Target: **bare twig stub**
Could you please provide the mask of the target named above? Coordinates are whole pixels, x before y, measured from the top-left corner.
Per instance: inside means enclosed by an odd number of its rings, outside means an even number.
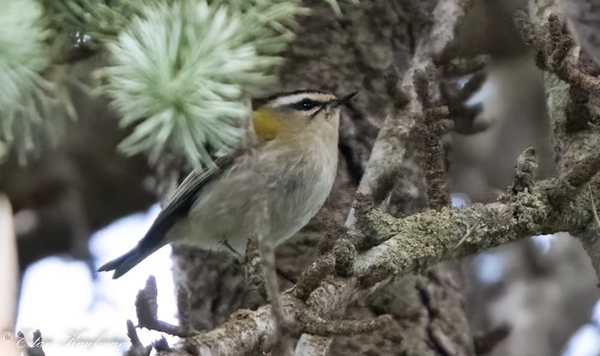
[[[138,320],[138,326],[157,331],[166,333],[171,335],[183,337],[188,336],[190,330],[183,330],[181,327],[167,323],[158,319],[157,314],[158,309],[157,298],[157,288],[154,276],[150,276],[147,280],[145,287],[139,291],[135,303]]]
[[[152,349],[152,345],[145,346],[142,344],[137,334],[136,328],[131,320],[127,320],[127,335],[131,342],[130,348],[127,352],[126,356],[149,356]]]
[[[534,180],[535,182],[538,167],[534,149],[530,147],[518,156],[515,168],[515,175],[513,184],[511,188],[512,194],[516,194],[520,192],[531,190],[534,185]]]

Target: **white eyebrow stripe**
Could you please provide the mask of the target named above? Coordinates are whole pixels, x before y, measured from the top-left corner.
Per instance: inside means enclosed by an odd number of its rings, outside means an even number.
[[[299,93],[297,94],[280,97],[272,101],[272,107],[277,107],[284,106],[292,104],[299,102],[303,99],[309,99],[322,102],[333,100],[335,97],[331,95],[323,93],[324,94],[316,93]]]

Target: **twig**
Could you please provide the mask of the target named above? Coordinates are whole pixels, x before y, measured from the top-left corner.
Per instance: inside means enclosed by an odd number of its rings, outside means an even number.
[[[446,134],[451,126],[447,124],[448,111],[447,107],[435,106],[432,99],[431,88],[432,84],[436,75],[434,66],[431,63],[422,70],[416,70],[414,73],[414,81],[415,91],[422,107],[422,114],[417,116],[421,120],[418,120],[414,130],[416,142],[421,142],[420,149],[420,154],[425,178],[427,186],[427,195],[430,208],[442,208],[450,205],[450,198],[446,181],[445,152],[441,140],[442,135]]]
[[[567,172],[563,173],[557,184],[551,188],[548,194],[551,203],[558,209],[570,203],[578,189],[588,182],[600,169],[600,153],[593,151],[586,157],[575,162],[571,162],[571,169]],[[592,143],[593,135],[588,138],[582,137],[580,143]]]
[[[500,325],[502,326],[497,327],[486,333],[474,337],[474,346],[476,355],[483,355],[488,353],[492,351],[499,343],[507,338],[510,333],[510,327],[506,324]]]
[[[486,71],[480,70],[474,73],[469,73],[470,76],[464,85],[459,84],[458,80],[444,80],[440,85],[440,94],[443,101],[448,107],[449,117],[454,124],[453,131],[465,135],[475,134],[486,130],[492,124],[483,120],[477,120],[478,116],[483,111],[483,103],[467,106],[466,104],[469,98],[476,92],[480,90],[486,79]]]
[[[575,45],[574,41],[570,38],[567,30],[564,24],[556,15],[552,14],[548,16],[547,21],[542,31],[536,30],[529,17],[525,12],[519,11],[515,16],[515,23],[525,42],[534,48],[537,52],[536,64],[542,69],[554,74],[565,82],[579,87],[588,93],[598,95],[600,92],[600,79],[587,74],[579,68],[578,63],[572,51]]]
[[[137,334],[136,328],[131,320],[127,320],[127,334],[132,344],[129,350],[127,351],[126,356],[149,356],[152,350],[152,346],[148,345],[149,346],[144,346],[141,342]]]
[[[152,343],[152,345],[156,351],[161,352],[168,352],[172,351],[172,349],[169,345],[167,341],[164,337],[165,336],[161,336],[161,338]]]
[[[45,353],[43,349],[43,341],[42,336],[40,330],[35,330],[33,333],[33,339],[31,345],[27,342],[24,334],[20,330],[17,334],[19,340],[18,343],[19,345],[26,346],[26,356],[45,356]]]
[[[157,302],[157,289],[155,277],[150,275],[146,282],[145,287],[138,292],[135,303],[138,320],[138,326],[176,336],[183,337],[189,336],[189,330],[183,330],[181,327],[167,323],[158,319],[157,314],[158,307]]]
[[[415,56],[415,59],[420,62],[431,59],[437,62],[446,56],[446,51],[454,40],[457,25],[464,16],[471,4],[472,0],[452,0],[448,1],[442,1],[437,4],[433,11],[434,21],[432,28],[429,35],[423,37],[422,42],[418,44]]]
[[[324,280],[326,276],[331,274],[335,269],[336,261],[332,254],[326,254],[315,261],[302,273],[294,289],[294,295],[302,300],[306,300],[311,292]]]
[[[315,315],[311,315],[310,312],[301,312],[298,318],[303,324],[304,331],[310,334],[323,336],[342,335],[349,335],[372,332],[381,328],[393,320],[391,315],[381,315],[374,319],[368,320],[325,320]]]
[[[472,232],[472,230],[469,225],[465,222],[463,222],[465,226],[466,230],[465,234],[464,235],[460,240],[456,246],[456,248],[457,248],[465,242]]]
[[[528,147],[518,156],[515,167],[515,175],[511,189],[513,195],[533,188],[537,174],[537,169],[538,165],[536,160],[535,151],[532,147]]]

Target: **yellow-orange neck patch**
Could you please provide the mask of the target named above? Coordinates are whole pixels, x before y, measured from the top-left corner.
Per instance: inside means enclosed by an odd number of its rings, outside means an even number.
[[[253,115],[253,123],[256,134],[259,138],[265,141],[269,141],[274,139],[279,134],[282,129],[282,124],[273,111],[265,108],[266,109],[260,109],[255,111]]]

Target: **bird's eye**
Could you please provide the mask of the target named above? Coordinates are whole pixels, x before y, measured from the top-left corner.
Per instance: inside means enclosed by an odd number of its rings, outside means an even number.
[[[303,99],[303,100],[299,102],[292,105],[292,109],[303,111],[307,111],[312,109],[320,105],[321,105],[321,103],[310,99]]]

